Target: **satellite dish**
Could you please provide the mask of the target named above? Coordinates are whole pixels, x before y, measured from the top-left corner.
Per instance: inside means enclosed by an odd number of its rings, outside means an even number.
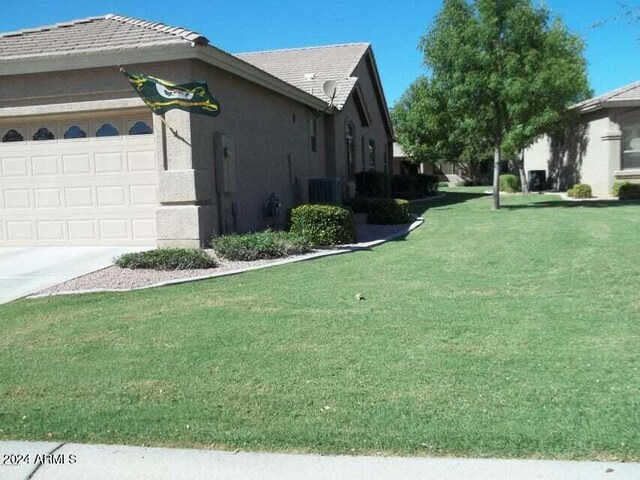
[[[338,83],[334,80],[329,80],[324,82],[323,86],[323,90],[325,94],[330,100],[330,106],[333,105],[333,102],[339,91],[339,87]]]

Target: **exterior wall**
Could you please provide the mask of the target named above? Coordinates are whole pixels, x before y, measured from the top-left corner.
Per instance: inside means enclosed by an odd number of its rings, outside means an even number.
[[[545,136],[541,138],[525,151],[525,170],[546,170],[549,186],[554,190],[565,191],[576,183],[590,184],[594,196],[606,198],[612,196],[612,187],[614,182],[624,177],[621,171],[621,139],[619,122],[622,117],[638,109],[604,109],[583,115],[581,123],[570,129],[562,140],[558,140]]]
[[[352,121],[355,127],[355,172],[372,169],[369,163],[368,150],[369,140],[375,140],[375,169],[381,171],[385,170],[385,162],[384,155],[386,150],[387,157],[386,166],[388,173],[393,173],[392,157],[393,159],[392,139],[386,130],[384,113],[379,106],[372,76],[365,55],[352,75],[358,78],[357,84],[360,88],[370,119],[370,126],[366,127],[362,124],[353,93],[349,97],[342,110],[335,115],[335,166],[328,166],[332,174],[342,179],[344,195],[347,195],[347,185],[346,141],[345,137],[347,122]],[[364,139],[364,156],[363,153],[363,137]]]
[[[326,176],[324,126],[322,115],[301,104],[204,63],[195,65],[194,78],[206,80],[214,97],[221,103],[221,114],[215,118],[198,115],[191,115],[191,130],[194,166],[202,184],[207,186],[198,197],[199,202],[210,203],[216,211],[227,217],[227,224],[239,231],[262,229],[274,223],[264,217],[264,203],[273,192],[282,202],[281,213],[274,226],[282,226],[287,208],[308,200],[308,179]],[[236,177],[237,193],[220,197],[211,184],[214,177],[214,137],[217,133],[232,136],[235,147]],[[309,122],[313,117],[316,121],[316,152],[312,151]]]

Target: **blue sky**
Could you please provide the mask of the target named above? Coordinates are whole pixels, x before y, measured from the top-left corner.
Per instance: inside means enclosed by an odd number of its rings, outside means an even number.
[[[317,8],[322,2],[303,2],[299,0],[221,1],[115,0],[24,0],[4,9],[0,18],[0,32],[51,24],[89,16],[115,13],[162,22],[194,30],[206,36],[215,45],[231,53],[250,51],[364,41],[372,43],[389,105],[393,105],[410,83],[424,71],[417,43],[442,5],[440,0],[353,0],[337,2],[325,2],[323,8]],[[616,0],[542,0],[553,13],[561,17],[572,31],[580,35],[587,44],[586,52],[592,89],[598,94],[640,79],[640,24],[630,26],[623,21],[609,23],[600,28],[591,28],[592,23],[614,17],[621,12]],[[627,3],[640,5],[640,0],[627,0]]]

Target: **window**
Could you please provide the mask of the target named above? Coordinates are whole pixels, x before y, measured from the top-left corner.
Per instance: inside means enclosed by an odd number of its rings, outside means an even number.
[[[385,173],[388,173],[388,148],[386,144],[384,144],[383,147],[383,168]]]
[[[142,121],[137,121],[129,130],[129,135],[133,135],[152,134],[153,132],[152,128],[144,122]]]
[[[371,139],[370,138],[368,147],[369,165],[370,169],[375,169],[376,165],[375,146],[375,140]]]
[[[312,116],[309,120],[309,125],[310,145],[311,151],[316,152],[317,152],[317,120],[316,118]]]
[[[53,133],[50,131],[45,127],[40,127],[37,131],[33,136],[33,140],[35,141],[48,140],[52,140],[55,138]]]
[[[365,137],[363,136],[362,135],[361,140],[362,168],[363,171],[366,170],[366,161],[367,151],[365,147]]]
[[[622,137],[622,169],[640,169],[640,117],[638,117],[621,125]]]
[[[356,154],[355,149],[355,128],[352,122],[348,122],[346,126],[345,136],[346,150],[346,157],[347,179],[349,181],[355,180],[355,158]]]
[[[19,142],[24,141],[24,137],[16,130],[15,129],[11,129],[6,132],[6,133],[2,138],[2,142]]]
[[[65,132],[63,136],[65,139],[86,138],[86,132],[76,125],[73,125]]]
[[[96,132],[96,137],[100,137],[119,136],[119,132],[118,129],[111,124],[109,123],[104,123]]]

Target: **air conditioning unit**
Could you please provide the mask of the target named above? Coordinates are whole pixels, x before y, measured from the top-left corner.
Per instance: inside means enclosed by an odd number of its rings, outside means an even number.
[[[342,191],[340,178],[336,177],[328,177],[324,178],[312,179],[308,180],[309,186],[309,203],[321,203],[338,205],[342,205]]]

